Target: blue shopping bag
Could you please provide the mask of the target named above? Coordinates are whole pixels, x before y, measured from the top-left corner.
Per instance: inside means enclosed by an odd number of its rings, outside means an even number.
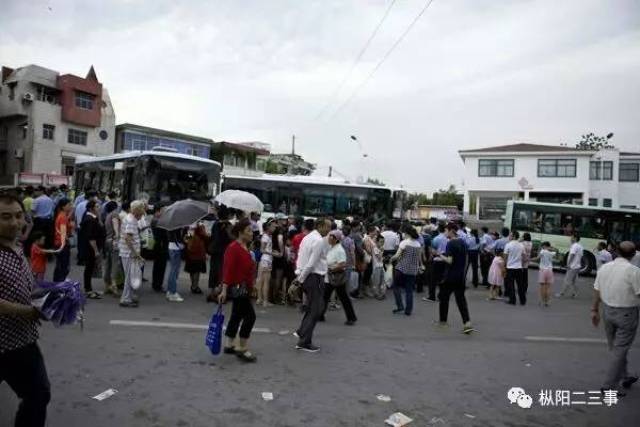
[[[205,344],[209,349],[214,356],[220,354],[222,342],[222,333],[224,322],[223,306],[220,304],[216,313],[212,317],[209,323],[209,326],[206,337]]]

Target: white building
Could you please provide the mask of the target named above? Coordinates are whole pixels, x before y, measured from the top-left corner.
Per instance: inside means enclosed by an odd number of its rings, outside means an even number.
[[[587,151],[569,147],[531,144],[515,144],[476,149],[460,150],[459,154],[465,166],[464,179],[464,216],[482,220],[499,219],[505,212],[507,200],[527,200],[557,203],[567,203],[606,207],[640,209],[640,152],[632,153],[611,149],[596,151]]]
[[[75,157],[112,154],[114,150],[115,116],[107,91],[98,80],[92,66],[85,78],[69,74],[61,74],[56,71],[35,65],[29,65],[15,69],[2,67],[0,86],[0,185],[12,185],[21,175],[30,174],[73,175]]]

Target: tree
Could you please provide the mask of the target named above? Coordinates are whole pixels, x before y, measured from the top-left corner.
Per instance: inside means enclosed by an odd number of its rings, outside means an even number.
[[[609,143],[609,140],[613,137],[613,133],[609,133],[606,137],[598,136],[591,132],[585,135],[582,135],[582,139],[576,144],[576,148],[582,150],[586,150],[597,151],[595,150],[614,148],[614,145]]]
[[[432,204],[435,205],[456,206],[461,210],[463,206],[463,196],[458,194],[457,190],[455,185],[450,185],[448,189],[441,189],[433,194]]]
[[[380,180],[373,178],[368,177],[366,183],[369,184],[382,186],[386,186],[386,184]]]

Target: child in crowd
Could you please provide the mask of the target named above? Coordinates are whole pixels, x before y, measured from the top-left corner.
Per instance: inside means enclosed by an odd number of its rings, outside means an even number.
[[[384,263],[383,258],[384,238],[382,235],[378,235],[376,239],[375,245],[372,250],[372,271],[371,284],[374,295],[373,295],[376,299],[381,300],[385,299],[386,293],[386,286],[384,282]]]
[[[47,254],[54,254],[59,252],[63,249],[51,250],[44,249],[46,239],[44,234],[38,230],[32,233],[33,242],[30,251],[30,259],[32,272],[36,281],[43,281],[45,277],[47,262]]]
[[[498,250],[495,257],[494,257],[488,273],[488,281],[491,286],[489,296],[489,300],[498,300],[499,293],[504,284],[504,279],[506,275],[506,269],[505,262],[501,255],[502,255],[502,251]]]
[[[549,242],[542,242],[541,249],[539,255],[532,260],[539,261],[539,268],[538,281],[540,285],[540,304],[548,307],[551,291],[551,287],[554,281],[553,266],[553,260],[558,252],[552,248]]]

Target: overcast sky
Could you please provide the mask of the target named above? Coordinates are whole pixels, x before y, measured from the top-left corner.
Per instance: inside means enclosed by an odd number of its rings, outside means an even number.
[[[91,64],[110,93],[119,123],[130,122],[222,140],[269,142],[274,151],[290,151],[292,133],[297,136],[297,152],[326,171],[328,164],[347,176],[367,175],[411,190],[430,191],[452,184],[460,186],[462,165],[456,150],[521,142],[549,144],[575,143],[584,132],[615,133],[614,144],[622,149],[640,151],[640,3],[636,0],[509,1],[503,0],[436,0],[354,99],[333,114],[363,81],[424,6],[424,0],[397,0],[366,54],[338,95],[331,98],[392,0],[243,0],[211,1],[120,0],[108,1],[4,0],[0,20],[0,64],[13,67],[34,63],[66,73],[84,76]],[[357,135],[363,149],[349,139],[349,135]]]

